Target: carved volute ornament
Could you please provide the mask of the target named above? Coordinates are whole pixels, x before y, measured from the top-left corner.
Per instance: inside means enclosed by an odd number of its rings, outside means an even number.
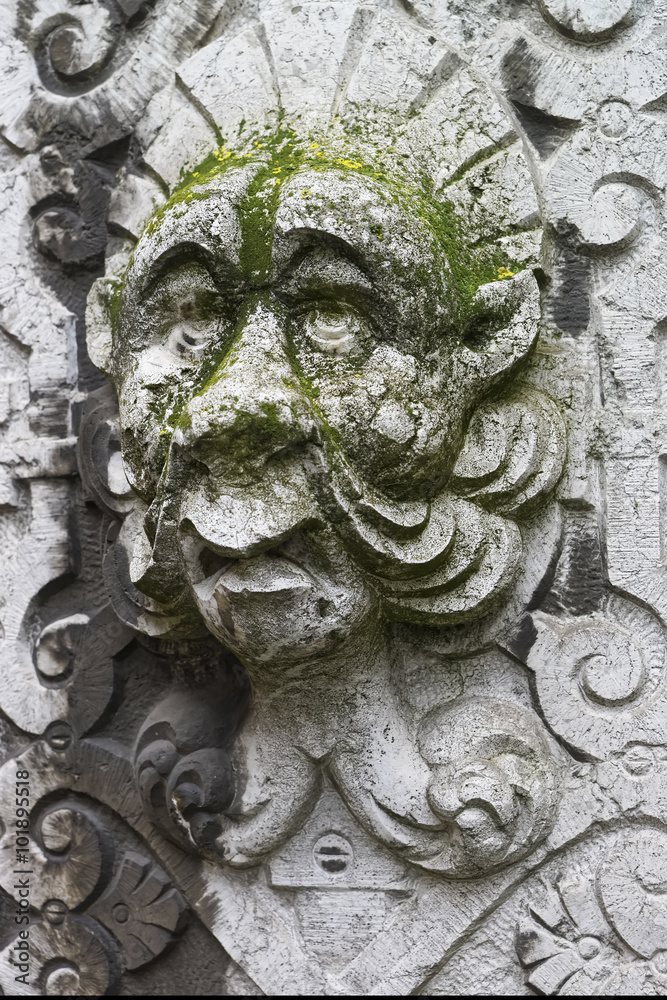
[[[0,886],[16,900],[15,872],[31,862],[31,975],[18,987],[29,995],[188,991],[188,974],[203,955],[196,993],[344,995],[474,992],[648,994],[667,987],[667,942],[657,893],[664,893],[667,714],[661,556],[650,549],[651,512],[642,507],[632,536],[625,496],[663,496],[664,457],[656,486],[638,470],[664,427],[625,370],[642,351],[616,343],[640,316],[653,352],[644,377],[663,378],[664,314],[648,286],[646,255],[656,254],[664,179],[631,171],[634,107],[662,116],[667,78],[632,92],[631,41],[660,30],[666,15],[632,2],[528,5],[397,3],[320,0],[240,2],[34,4],[21,1],[9,73],[31,76],[31,97],[3,127],[8,147],[26,155],[34,192],[25,273],[63,293],[50,302],[52,326],[78,332],[79,379],[39,390],[66,400],[68,415],[57,448],[48,437],[57,409],[13,423],[6,497],[8,543],[21,534],[34,580],[11,566],[2,670],[8,753],[0,778],[8,799],[27,786],[25,838],[13,820],[0,824]],[[0,937],[0,986],[10,994],[22,939],[18,923]],[[603,90],[612,53],[626,61],[627,92]]]

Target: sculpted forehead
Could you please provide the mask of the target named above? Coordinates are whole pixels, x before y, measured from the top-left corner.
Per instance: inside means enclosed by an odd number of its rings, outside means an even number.
[[[372,178],[351,173],[310,169],[301,170],[284,181],[270,174],[264,177],[265,166],[255,163],[231,170],[201,185],[193,185],[183,197],[177,197],[147,228],[136,249],[128,277],[128,286],[141,291],[163,262],[167,262],[180,248],[197,247],[235,278],[259,285],[290,264],[296,251],[312,242],[328,242],[346,252],[378,278],[414,274],[415,268],[426,266],[434,273],[434,238],[428,227]]]
[[[240,270],[239,249],[242,242],[238,206],[256,171],[256,167],[249,166],[230,171],[222,177],[215,177],[204,186],[193,187],[181,198],[175,198],[149,224],[136,247],[128,275],[128,285],[141,289],[153,276],[156,265],[173,254],[174,250],[189,244],[198,246],[214,256],[224,248],[226,259]]]
[[[407,272],[416,266],[434,267],[434,236],[418,217],[401,205],[396,195],[376,181],[363,175],[306,170],[293,177],[283,185],[276,215],[274,255],[278,263],[290,244],[285,240],[292,234],[316,230],[348,243],[381,270]]]

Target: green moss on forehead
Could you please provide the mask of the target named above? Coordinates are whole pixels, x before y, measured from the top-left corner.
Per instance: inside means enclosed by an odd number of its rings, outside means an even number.
[[[245,276],[252,286],[263,286],[270,278],[272,267],[272,250],[273,234],[280,190],[280,180],[272,175],[270,164],[261,168],[251,182],[245,197],[239,205],[239,217],[241,232],[241,246],[239,252],[240,263]]]
[[[432,235],[434,254],[444,254],[449,264],[453,286],[454,309],[463,322],[469,314],[473,300],[480,285],[510,277],[526,266],[509,258],[496,241],[507,232],[498,230],[482,241],[471,235],[465,218],[450,199],[435,196],[431,178],[425,173],[409,179],[406,174],[406,155],[394,151],[391,135],[382,147],[372,141],[370,128],[346,126],[335,120],[325,133],[300,135],[292,124],[280,121],[275,128],[256,130],[233,143],[223,143],[195,168],[183,174],[182,180],[165,206],[150,223],[147,232],[155,230],[164,214],[175,206],[208,197],[207,185],[215,178],[231,170],[256,162],[257,170],[239,207],[242,240],[240,257],[247,279],[254,285],[263,285],[270,276],[273,235],[281,188],[286,181],[303,170],[365,176],[375,181],[384,197],[421,221]],[[428,274],[414,273],[414,285],[431,282]],[[369,227],[376,237],[383,240],[382,226],[375,222]]]

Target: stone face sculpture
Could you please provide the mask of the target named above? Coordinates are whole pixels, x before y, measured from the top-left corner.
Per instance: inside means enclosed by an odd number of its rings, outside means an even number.
[[[511,242],[525,221],[508,225],[491,192],[483,238],[475,244],[467,211],[448,198],[448,184],[433,180],[432,148],[448,139],[428,111],[441,100],[437,89],[404,136],[400,116],[368,102],[300,135],[280,108],[273,112],[277,125],[242,123],[236,149],[224,142],[184,177],[147,225],[120,276],[98,280],[88,325],[91,355],[112,379],[118,394],[123,458],[134,498],[121,533],[130,585],[149,598],[148,633],[198,638],[203,626],[245,665],[254,692],[248,716],[224,748],[203,748],[184,758],[164,737],[143,746],[136,765],[149,809],[160,781],[164,831],[237,868],[256,864],[297,830],[316,803],[326,774],[365,829],[418,867],[463,877],[489,871],[532,848],[550,829],[556,794],[555,763],[533,720],[504,703],[469,706],[405,718],[388,623],[444,625],[479,618],[511,590],[524,549],[520,524],[543,505],[561,474],[566,436],[557,409],[545,394],[516,383],[538,341],[539,290],[531,269],[511,258]],[[465,746],[466,725],[479,732],[480,749]]]
[[[168,13],[158,4],[20,5],[7,79],[36,72],[30,98],[3,127],[10,148],[24,149],[37,200],[29,264],[53,329],[67,330],[70,313],[47,293],[48,281],[79,315],[80,391],[67,397],[64,360],[50,395],[71,401],[74,417],[55,444],[24,417],[11,417],[6,540],[21,536],[29,573],[9,561],[2,673],[7,753],[0,784],[13,816],[0,827],[0,886],[22,920],[0,936],[0,983],[5,992],[314,994],[505,993],[652,994],[665,986],[663,881],[667,725],[661,559],[648,551],[653,514],[625,509],[660,492],[645,476],[643,450],[662,424],[632,402],[642,380],[663,371],[660,295],[640,294],[651,358],[636,346],[629,286],[649,280],[640,254],[655,254],[663,181],[638,176],[631,108],[660,116],[661,69],[637,83],[630,41],[660,28],[664,15],[626,3],[520,7],[334,2],[219,4],[197,0]],[[607,54],[626,59],[625,91],[604,88]],[[71,504],[80,530],[78,547],[64,533]],[[31,882],[31,911],[20,902],[19,876]],[[78,493],[58,489],[72,475],[75,436]],[[32,352],[48,368],[47,337]],[[610,323],[631,346],[605,340]],[[36,256],[62,269],[51,279]]]

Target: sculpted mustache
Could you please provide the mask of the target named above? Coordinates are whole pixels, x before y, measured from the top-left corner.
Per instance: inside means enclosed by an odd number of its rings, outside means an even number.
[[[159,499],[152,507],[156,525],[151,562],[139,586],[157,596],[158,590],[186,586],[187,569],[174,567],[173,548],[183,551],[184,539],[193,537],[222,558],[249,559],[276,548],[297,532],[329,526],[335,530],[346,550],[373,580],[391,617],[434,624],[455,623],[477,614],[512,582],[522,551],[521,533],[512,520],[493,514],[446,489],[432,501],[393,501],[380,496],[358,478],[343,459],[317,448],[298,458],[292,453],[270,462],[270,474],[246,486],[236,487],[204,479],[185,478],[190,487],[183,497],[183,470],[174,461],[163,477]],[[171,579],[166,582],[164,571],[168,566]]]
[[[398,501],[382,496],[353,470],[342,454],[318,442],[298,450],[288,449],[266,460],[263,476],[250,478],[241,485],[208,476],[194,475],[192,465],[180,448],[171,448],[158,488],[157,495],[146,516],[146,533],[157,549],[160,535],[167,525],[197,535],[221,555],[231,558],[248,558],[279,545],[297,531],[331,524],[345,536],[352,535],[354,547],[377,549],[378,541],[371,536],[385,537],[390,552],[398,544],[403,559],[404,545],[422,535],[429,525],[433,504],[425,500]]]

